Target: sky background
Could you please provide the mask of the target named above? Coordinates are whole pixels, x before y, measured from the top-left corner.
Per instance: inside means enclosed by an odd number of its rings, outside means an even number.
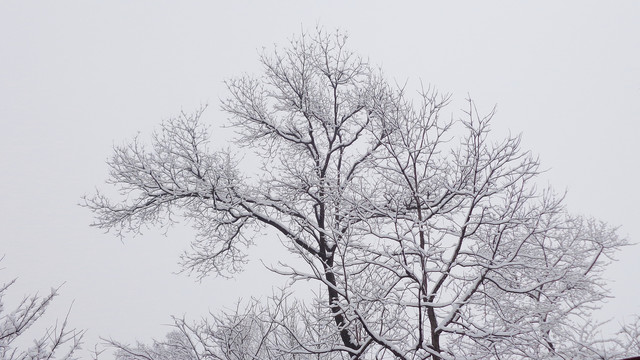
[[[540,179],[560,192],[567,191],[566,204],[575,213],[594,216],[620,228],[619,234],[639,243],[640,113],[640,1],[620,1],[458,2],[446,4],[432,2],[342,1],[178,1],[1,1],[0,10],[0,254],[5,256],[0,265],[0,283],[19,277],[6,300],[10,305],[26,293],[46,293],[50,287],[63,284],[58,298],[43,322],[63,317],[72,302],[71,324],[88,330],[85,347],[92,348],[100,335],[128,342],[164,337],[172,314],[192,319],[233,305],[237,299],[268,294],[285,280],[265,272],[258,258],[268,263],[277,261],[278,254],[268,249],[278,241],[266,238],[251,251],[253,260],[245,272],[230,280],[207,278],[200,282],[179,272],[178,258],[193,237],[187,226],[176,226],[165,236],[151,229],[142,236],[120,239],[88,226],[92,219],[89,210],[79,207],[81,196],[103,186],[108,173],[105,162],[114,147],[139,133],[148,134],[164,119],[209,103],[204,119],[215,127],[225,122],[227,116],[219,111],[219,99],[226,96],[223,80],[245,73],[259,74],[258,53],[274,44],[285,45],[289,37],[319,25],[329,30],[340,28],[350,34],[350,47],[383,69],[389,80],[417,87],[421,81],[454,96],[450,112],[457,116],[466,96],[471,96],[484,113],[497,105],[493,126],[496,136],[523,133],[523,147],[539,155],[546,172]],[[613,297],[597,316],[623,321],[640,312],[640,245],[626,248],[607,272]],[[219,132],[213,142],[222,145],[230,138]]]

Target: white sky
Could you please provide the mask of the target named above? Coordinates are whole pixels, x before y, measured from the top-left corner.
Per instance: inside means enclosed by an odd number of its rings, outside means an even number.
[[[640,155],[640,1],[508,2],[457,2],[451,5],[427,2],[356,1],[255,1],[134,1],[6,1],[0,1],[0,254],[4,254],[0,281],[20,277],[11,294],[18,296],[65,283],[50,315],[61,317],[73,301],[72,325],[89,329],[87,348],[101,335],[127,341],[164,336],[171,314],[193,318],[233,304],[236,298],[269,293],[275,283],[256,260],[236,280],[206,279],[201,283],[184,275],[176,275],[178,256],[191,240],[190,230],[177,226],[166,238],[154,232],[122,241],[88,226],[92,214],[77,205],[81,196],[102,185],[107,175],[106,160],[114,143],[120,143],[140,132],[147,135],[163,119],[206,102],[211,105],[204,117],[215,125],[226,120],[218,108],[218,99],[226,95],[222,80],[244,72],[259,73],[257,50],[286,42],[295,33],[321,25],[328,29],[340,27],[351,35],[351,47],[381,66],[389,78],[416,86],[419,80],[453,94],[457,106],[469,93],[484,111],[499,106],[493,125],[497,134],[523,133],[523,146],[540,155],[543,167],[550,169],[543,177],[559,191],[569,190],[566,201],[570,209],[621,226],[619,233],[638,243]],[[639,246],[626,248],[609,271],[613,298],[599,315],[619,319],[640,313]]]

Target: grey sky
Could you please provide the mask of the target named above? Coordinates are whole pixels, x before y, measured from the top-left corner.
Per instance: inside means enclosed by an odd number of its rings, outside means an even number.
[[[542,178],[560,192],[568,190],[566,203],[571,210],[621,226],[619,233],[638,243],[640,156],[640,1],[597,2],[459,2],[449,5],[432,2],[390,2],[288,1],[270,2],[68,1],[44,2],[2,1],[0,11],[0,254],[4,254],[2,279],[20,276],[12,292],[16,297],[66,282],[50,314],[62,317],[73,300],[72,325],[88,329],[87,346],[96,341],[98,335],[129,341],[164,336],[171,314],[193,318],[232,304],[239,297],[268,294],[275,283],[256,260],[236,280],[206,279],[201,283],[183,275],[176,275],[178,256],[191,240],[190,230],[177,226],[165,237],[152,230],[140,237],[120,240],[90,227],[91,214],[77,205],[82,195],[103,184],[108,171],[104,162],[113,147],[138,133],[149,134],[160,121],[183,110],[190,111],[204,103],[211,104],[204,118],[216,125],[226,120],[218,108],[218,99],[226,94],[222,81],[237,74],[260,72],[257,60],[258,51],[275,43],[285,45],[288,38],[304,29],[340,27],[351,35],[350,47],[382,67],[388,78],[417,87],[420,80],[454,96],[456,109],[469,94],[485,112],[497,104],[498,111],[493,123],[496,134],[523,133],[523,147],[538,153],[547,172]],[[602,318],[640,314],[639,246],[627,248],[609,270],[614,297],[601,313]],[[273,262],[273,254],[260,254],[260,247],[252,252]]]

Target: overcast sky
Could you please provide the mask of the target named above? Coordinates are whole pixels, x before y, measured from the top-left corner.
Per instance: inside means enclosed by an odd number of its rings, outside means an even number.
[[[19,276],[8,300],[65,283],[48,319],[62,317],[73,301],[72,325],[89,329],[86,346],[90,348],[100,335],[128,342],[165,336],[171,314],[194,319],[232,304],[238,297],[261,296],[283,281],[268,274],[256,259],[235,280],[206,279],[200,283],[185,275],[175,275],[179,254],[188,246],[192,233],[179,225],[165,237],[154,230],[134,238],[119,239],[88,226],[92,214],[77,205],[83,195],[104,184],[108,172],[105,162],[113,147],[139,133],[148,134],[164,119],[208,102],[206,121],[219,126],[227,119],[218,109],[218,99],[226,95],[222,81],[237,74],[260,72],[256,56],[262,48],[285,43],[292,35],[319,25],[331,30],[338,27],[350,33],[350,47],[382,67],[389,79],[415,86],[420,80],[454,96],[454,112],[469,94],[485,112],[498,105],[493,127],[497,134],[523,133],[523,147],[539,154],[544,168],[550,169],[542,178],[561,192],[567,190],[566,204],[573,212],[593,216],[620,227],[620,234],[638,243],[640,156],[640,5],[638,1],[457,2],[445,5],[433,2],[352,1],[206,1],[1,1],[0,6],[0,255],[4,254],[0,283]],[[613,297],[599,315],[619,321],[640,312],[640,246],[626,248],[608,271]],[[260,250],[253,250],[254,258],[276,261]]]

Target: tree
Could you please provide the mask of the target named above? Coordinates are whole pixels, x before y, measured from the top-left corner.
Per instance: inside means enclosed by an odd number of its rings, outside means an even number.
[[[622,349],[621,355],[628,357],[636,356],[636,359],[640,357],[640,316],[636,315],[631,323],[624,324],[621,329],[619,335],[621,335],[617,345]]]
[[[75,353],[80,347],[84,332],[74,329],[68,329],[68,313],[62,323],[47,328],[43,336],[34,340],[31,346],[22,349],[24,338],[23,334],[37,322],[44,314],[58,292],[58,289],[52,289],[48,295],[44,296],[33,295],[24,297],[13,310],[6,309],[2,300],[8,289],[15,283],[15,279],[0,286],[0,360],[30,360],[51,359],[70,360],[77,359]]]
[[[123,235],[146,226],[166,226],[185,218],[199,233],[184,257],[182,266],[203,276],[214,274],[228,276],[242,269],[245,248],[253,243],[255,234],[266,228],[276,231],[293,258],[304,260],[305,267],[284,263],[274,271],[296,280],[314,280],[323,286],[325,299],[312,307],[318,314],[319,336],[305,336],[309,324],[260,319],[288,332],[294,340],[287,345],[279,341],[272,350],[295,357],[305,354],[351,358],[445,359],[454,358],[556,358],[598,354],[603,349],[580,337],[593,309],[607,296],[601,273],[612,253],[626,243],[605,223],[570,215],[551,189],[538,190],[535,177],[540,173],[538,159],[520,148],[520,138],[511,136],[497,142],[489,137],[492,112],[482,117],[471,99],[460,120],[444,120],[441,115],[450,103],[450,97],[424,87],[415,96],[389,84],[381,73],[347,48],[344,34],[318,31],[312,35],[304,34],[290,42],[289,47],[261,55],[262,77],[243,76],[226,82],[230,95],[221,105],[239,135],[236,145],[259,154],[262,164],[257,174],[241,174],[238,159],[228,150],[210,150],[208,129],[201,122],[202,110],[170,119],[154,134],[150,149],[138,139],[114,149],[109,182],[119,188],[123,197],[115,203],[101,193],[85,198],[85,205],[96,213],[95,226]]]
[[[135,347],[113,340],[107,340],[107,344],[117,349],[116,356],[117,360],[164,359],[208,359],[231,360],[258,359],[304,359],[319,358],[311,353],[327,355],[331,351],[326,348],[326,328],[329,323],[319,307],[309,308],[297,301],[290,302],[288,293],[282,292],[272,297],[264,303],[253,300],[242,308],[239,303],[235,310],[212,315],[212,319],[190,324],[183,318],[174,318],[175,330],[170,331],[164,341],[154,341],[152,346],[138,343]],[[344,358],[336,354],[330,358]]]

